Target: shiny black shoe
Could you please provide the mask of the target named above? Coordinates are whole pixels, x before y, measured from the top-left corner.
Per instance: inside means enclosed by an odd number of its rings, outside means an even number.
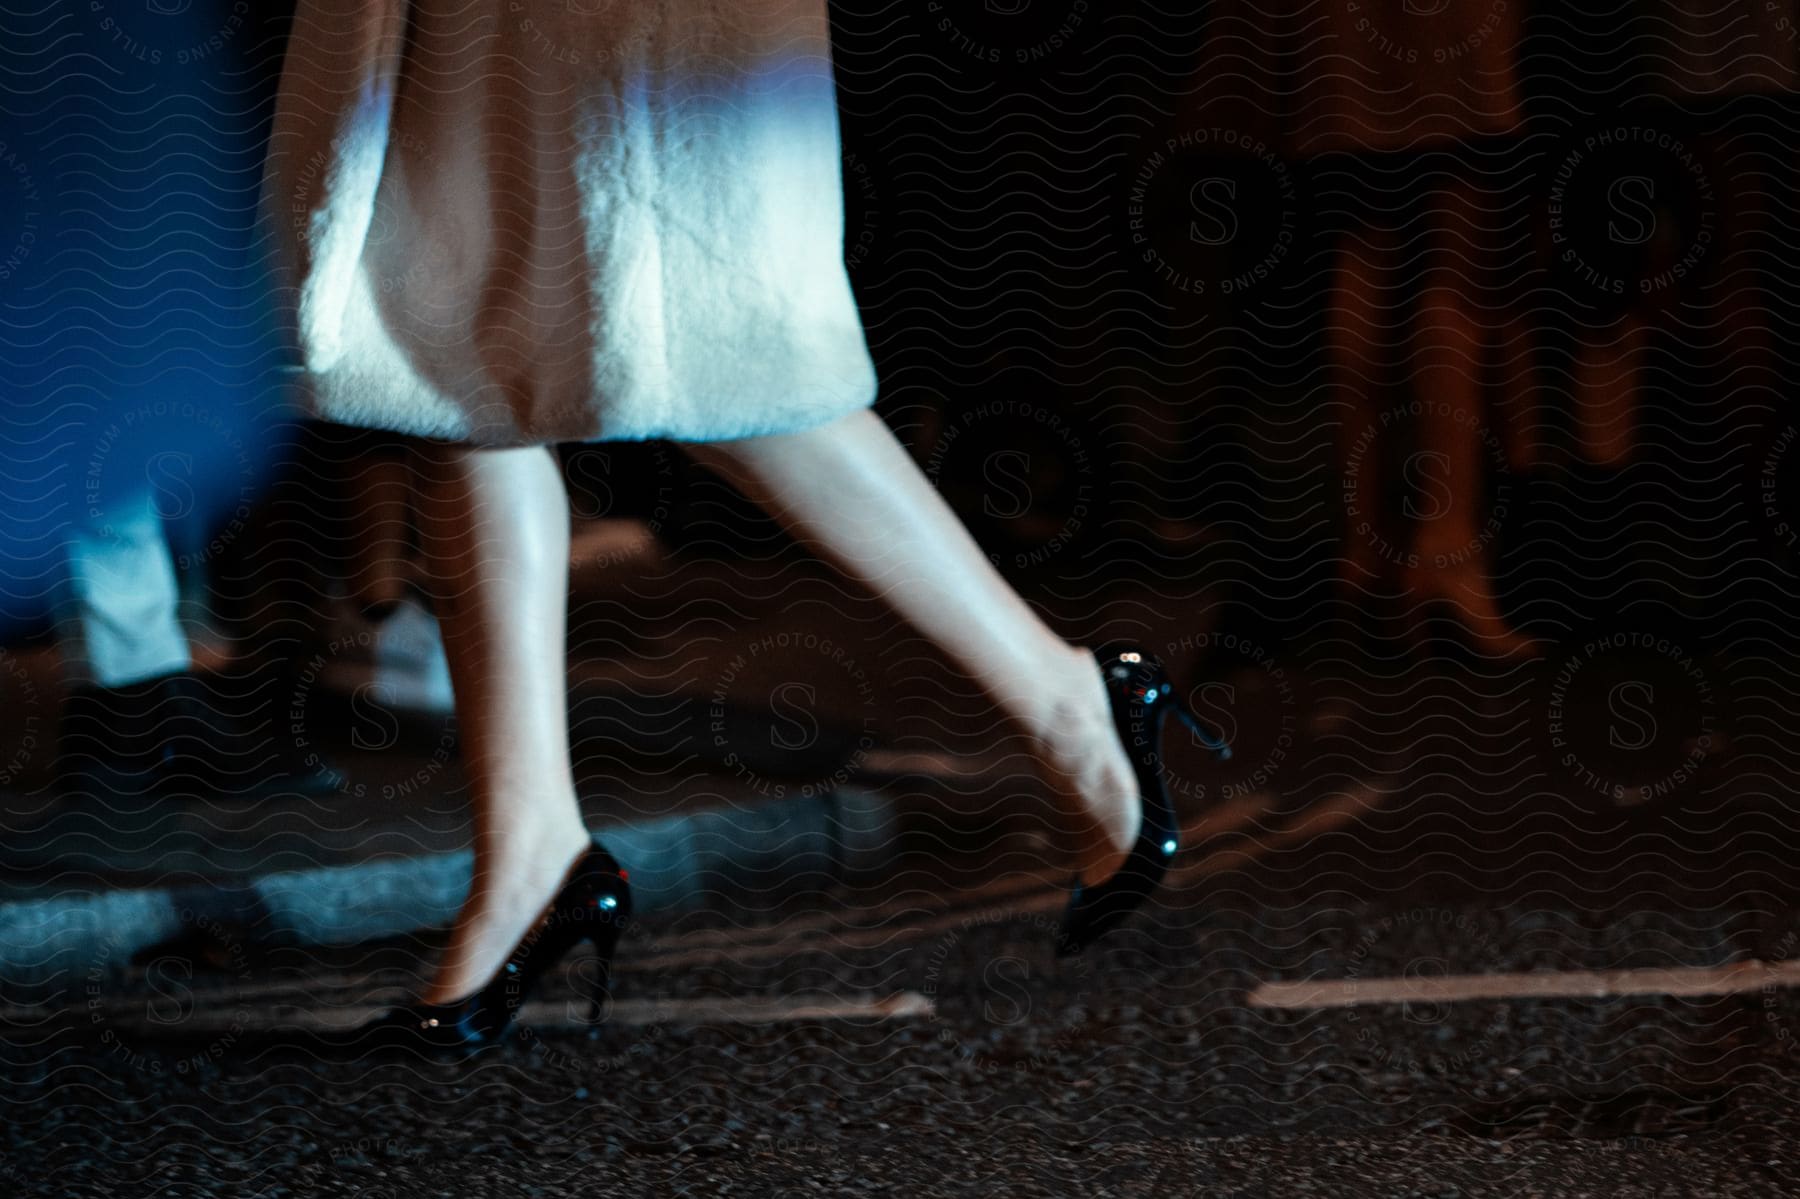
[[[1133,762],[1138,785],[1141,819],[1139,835],[1124,864],[1107,880],[1090,888],[1075,884],[1057,941],[1057,954],[1064,957],[1075,955],[1123,921],[1159,885],[1179,847],[1179,823],[1161,776],[1163,724],[1172,711],[1221,762],[1232,755],[1222,738],[1204,727],[1178,698],[1162,664],[1149,652],[1133,647],[1107,647],[1095,651],[1111,702],[1117,732]]]
[[[596,838],[571,868],[566,882],[549,904],[541,921],[525,936],[490,982],[463,1000],[442,1005],[416,1004],[397,1007],[356,1028],[319,1035],[311,1047],[335,1058],[361,1058],[396,1054],[459,1058],[500,1044],[513,1026],[528,993],[541,976],[580,943],[592,942],[600,967],[590,981],[588,1021],[599,1022],[610,981],[613,952],[629,920],[631,908],[628,874]]]

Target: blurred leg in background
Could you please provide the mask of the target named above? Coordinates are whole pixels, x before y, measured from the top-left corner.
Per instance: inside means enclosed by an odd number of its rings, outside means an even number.
[[[271,783],[306,791],[326,790],[338,782],[330,770],[301,764],[269,730],[270,713],[246,711],[244,697],[222,671],[197,669],[188,630],[182,618],[182,583],[170,545],[169,528],[150,490],[127,494],[102,506],[87,506],[65,531],[63,580],[55,609],[66,694],[59,723],[56,783],[62,794],[102,800],[149,795],[214,797],[263,791]]]
[[[1342,238],[1332,276],[1327,335],[1328,370],[1333,398],[1344,407],[1339,427],[1338,457],[1344,475],[1347,527],[1338,577],[1340,601],[1359,628],[1375,594],[1392,593],[1398,540],[1388,509],[1390,483],[1381,452],[1383,416],[1398,400],[1394,374],[1400,316],[1397,311],[1399,280],[1396,273],[1397,252],[1391,230],[1360,225]]]
[[[453,710],[452,685],[442,635],[427,594],[431,569],[420,541],[419,493],[424,485],[418,453],[392,436],[358,431],[349,441],[332,441],[330,468],[338,494],[337,535],[344,551],[336,564],[344,578],[330,581],[335,593],[322,610],[315,651],[322,659],[321,684],[340,697],[366,696],[379,705],[400,712],[441,714]]]
[[[191,708],[198,699],[187,636],[179,620],[180,589],[163,522],[148,490],[122,499],[109,511],[96,509],[71,524],[66,537],[64,594],[56,610],[66,689],[60,724],[58,784],[66,793],[89,795],[128,794],[168,783],[171,766],[195,760]]]
[[[69,599],[60,612],[63,619],[62,655],[67,675],[89,687],[115,689],[190,670],[191,662],[187,638],[178,618],[179,592],[176,571],[162,520],[148,491],[122,501],[111,512],[96,513],[71,528],[66,546]]]
[[[1416,618],[1423,623],[1429,609],[1449,615],[1482,656],[1529,657],[1538,647],[1509,626],[1500,609],[1493,576],[1503,512],[1488,503],[1489,482],[1509,468],[1507,443],[1490,409],[1487,393],[1492,348],[1503,340],[1506,324],[1496,316],[1500,307],[1499,288],[1493,286],[1495,244],[1505,208],[1505,196],[1464,180],[1440,187],[1429,202],[1430,228],[1426,266],[1411,334],[1417,446],[1407,460],[1405,505],[1412,535],[1404,578],[1412,603],[1425,605]]]

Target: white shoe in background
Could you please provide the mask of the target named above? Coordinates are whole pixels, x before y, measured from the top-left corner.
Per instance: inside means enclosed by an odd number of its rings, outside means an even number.
[[[382,620],[372,620],[345,607],[331,629],[326,663],[320,677],[325,688],[351,695],[366,687],[371,688],[375,699],[389,709],[445,714],[453,709],[454,699],[446,653],[437,620],[426,607],[410,596],[402,599]]]

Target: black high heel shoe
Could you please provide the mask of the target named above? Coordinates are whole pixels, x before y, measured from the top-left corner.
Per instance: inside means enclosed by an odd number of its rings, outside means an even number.
[[[1094,650],[1107,687],[1117,732],[1133,761],[1138,786],[1141,820],[1139,835],[1127,859],[1112,877],[1093,887],[1083,887],[1078,880],[1068,903],[1057,942],[1058,957],[1075,955],[1120,923],[1159,885],[1179,846],[1178,821],[1161,776],[1163,724],[1172,711],[1220,761],[1229,760],[1232,751],[1222,738],[1207,729],[1178,698],[1162,664],[1148,651],[1126,647]]]
[[[417,1004],[396,1007],[366,1024],[325,1037],[326,1047],[336,1055],[409,1050],[431,1056],[463,1056],[500,1043],[513,1025],[528,992],[542,975],[576,945],[592,941],[601,964],[589,995],[589,1023],[598,1023],[610,981],[612,955],[632,911],[627,873],[597,839],[573,864],[565,882],[539,919],[488,983],[465,999],[445,1005]]]

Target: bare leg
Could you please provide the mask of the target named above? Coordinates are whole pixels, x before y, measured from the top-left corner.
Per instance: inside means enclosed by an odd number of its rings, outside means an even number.
[[[1522,303],[1508,300],[1500,320],[1500,326],[1487,348],[1491,363],[1490,370],[1500,386],[1494,400],[1495,421],[1504,444],[1508,468],[1516,474],[1524,474],[1535,466],[1540,453],[1543,439],[1538,387],[1532,357],[1538,335],[1535,320]]]
[[[1635,440],[1638,380],[1649,330],[1644,313],[1632,310],[1610,326],[1585,328],[1575,363],[1573,384],[1580,450],[1588,461],[1607,467],[1621,467],[1629,459]]]
[[[388,611],[403,598],[408,579],[406,546],[408,530],[412,523],[412,473],[405,464],[383,452],[361,455],[346,466],[343,483],[348,494],[353,497],[362,530],[354,540],[348,580],[349,591],[361,608]]]
[[[1080,870],[1085,881],[1096,882],[1115,871],[1137,835],[1138,809],[1132,765],[1112,728],[1107,697],[1096,665],[1086,651],[1060,640],[1004,581],[881,419],[867,409],[800,432],[683,447],[774,513],[796,537],[872,588],[966,669],[985,689],[1014,730],[1024,733],[1043,767],[1046,782],[1081,827]]]
[[[1424,487],[1408,511],[1414,521],[1413,546],[1431,568],[1477,573],[1485,558],[1481,551],[1483,478],[1501,442],[1485,422],[1480,377],[1482,339],[1475,315],[1470,311],[1452,272],[1433,272],[1422,289],[1414,354],[1418,411],[1418,447],[1407,482]]]
[[[1481,196],[1460,185],[1439,193],[1435,252],[1421,291],[1415,329],[1414,352],[1419,449],[1409,465],[1417,491],[1407,582],[1415,599],[1445,600],[1484,654],[1519,657],[1533,652],[1533,643],[1510,627],[1502,615],[1489,576],[1498,520],[1484,512],[1484,472],[1506,466],[1504,440],[1486,421],[1480,374],[1489,337],[1482,323],[1479,288],[1472,288],[1463,264],[1480,259],[1486,221]]]
[[[1333,317],[1328,333],[1328,359],[1333,396],[1345,406],[1338,439],[1339,465],[1345,472],[1347,529],[1338,581],[1341,595],[1357,610],[1365,608],[1368,591],[1381,582],[1392,551],[1384,552],[1389,523],[1383,520],[1382,433],[1378,396],[1388,383],[1387,353],[1393,334],[1389,321],[1393,249],[1384,230],[1346,237],[1333,272],[1329,308]]]
[[[570,521],[561,475],[549,451],[540,447],[497,450],[432,447],[431,481],[421,507],[426,546],[433,562],[439,619],[444,631],[474,808],[475,864],[470,891],[425,1002],[442,1003],[462,998],[485,983],[541,914],[588,840],[574,792],[567,737],[565,624]]]

